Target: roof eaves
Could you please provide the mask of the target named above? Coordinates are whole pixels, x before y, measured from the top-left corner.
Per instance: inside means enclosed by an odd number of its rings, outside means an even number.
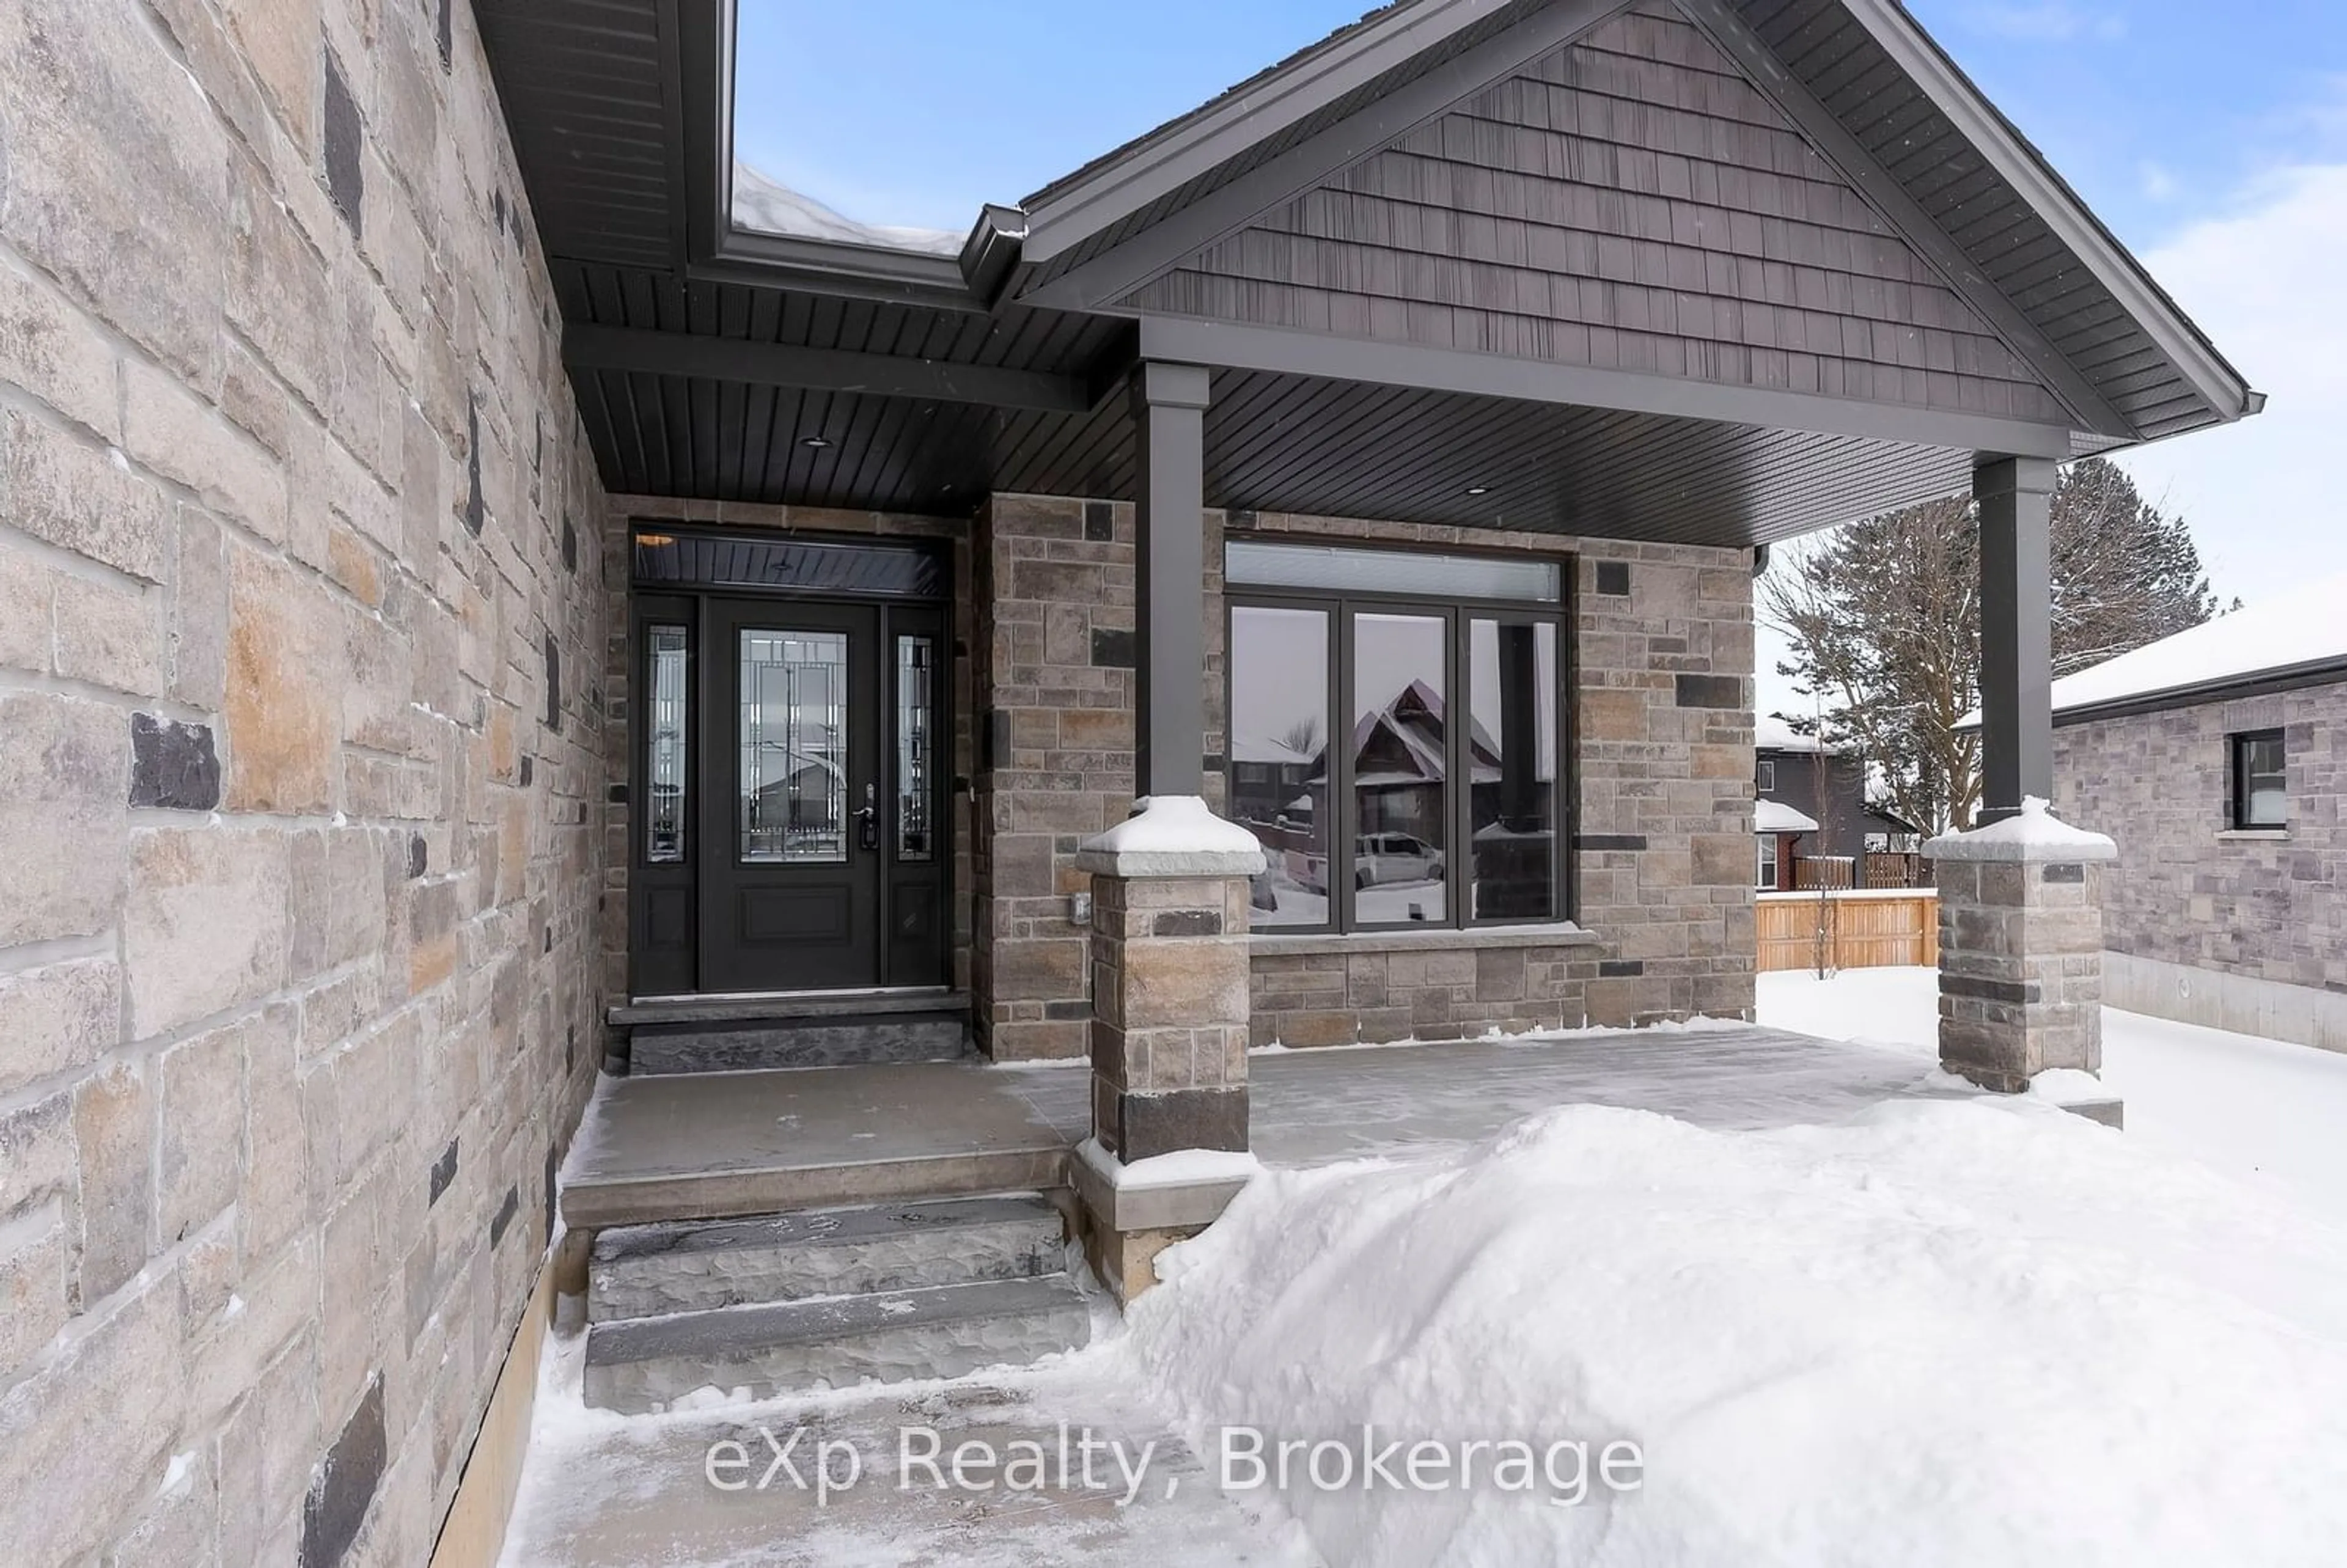
[[[2153,339],[2222,423],[2260,413],[2266,402],[2044,157],[1896,0],[1840,0],[1850,14],[1938,108]]]
[[[2347,682],[2347,657],[2334,656],[2246,671],[2057,708],[2052,715],[2055,727],[2065,727],[2105,719],[2124,717]],[[1968,713],[1959,729],[1978,728],[1979,715]]]
[[[1262,141],[1475,23],[1507,8],[1515,0],[1394,0],[1242,82],[1188,113],[1099,158],[1028,197],[1020,205],[1030,217],[1025,260],[1045,262],[1226,159],[1240,147]]]

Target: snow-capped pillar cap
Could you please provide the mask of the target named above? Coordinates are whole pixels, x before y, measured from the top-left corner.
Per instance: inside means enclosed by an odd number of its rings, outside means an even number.
[[[1201,796],[1159,795],[1137,799],[1133,814],[1121,824],[1082,843],[1075,863],[1080,870],[1127,878],[1252,876],[1263,871],[1266,863],[1260,842],[1247,830],[1215,815]]]
[[[1967,862],[2035,863],[2071,863],[2115,860],[2118,849],[2110,837],[2075,828],[2053,816],[2044,797],[2025,796],[2019,814],[1970,831],[1942,835],[1928,841],[1922,849],[1925,859]]]

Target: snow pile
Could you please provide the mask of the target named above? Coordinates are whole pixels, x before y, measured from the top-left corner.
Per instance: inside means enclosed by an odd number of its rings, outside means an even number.
[[[2019,814],[1969,831],[1942,835],[1922,846],[1927,860],[2100,860],[2116,858],[2116,845],[2109,836],[2073,827],[2051,815],[2048,802],[2040,796],[2025,796]]]
[[[2105,1009],[2102,1092],[2124,1099],[2129,1142],[2183,1153],[2239,1180],[2272,1187],[2347,1224],[2347,1055]],[[1922,967],[1846,970],[1823,981],[1805,972],[1779,972],[1758,976],[1758,1020],[1765,1025],[1832,1040],[1856,1039],[1928,1060],[1937,1059],[1938,971]]]
[[[866,224],[843,216],[812,198],[783,185],[738,159],[733,166],[733,220],[738,228],[784,236],[948,256],[959,254],[963,238],[950,232],[914,227]]]
[[[1575,1507],[1522,1491],[1290,1487],[1280,1493],[1327,1561],[1349,1565],[1799,1563],[1860,1565],[2332,1563],[2347,1533],[2347,1229],[2027,1099],[1898,1102],[1843,1125],[1720,1133],[1648,1113],[1580,1105],[1527,1119],[1483,1147],[1441,1160],[1266,1172],[1205,1235],[1161,1260],[1166,1281],[1131,1313],[1132,1344],[1157,1386],[1183,1406],[1211,1466],[1239,1424],[1266,1440],[1635,1440],[1645,1450],[1641,1490],[1594,1489]]]

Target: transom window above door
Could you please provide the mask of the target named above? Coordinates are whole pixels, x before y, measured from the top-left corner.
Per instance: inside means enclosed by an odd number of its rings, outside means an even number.
[[[1263,842],[1269,866],[1252,886],[1255,929],[1347,931],[1561,920],[1566,913],[1559,736],[1563,733],[1562,565],[1554,560],[1349,549],[1246,541],[1230,544],[1225,563],[1230,619],[1228,814]]]

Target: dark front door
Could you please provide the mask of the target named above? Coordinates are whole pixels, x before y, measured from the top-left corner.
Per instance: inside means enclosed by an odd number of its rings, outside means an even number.
[[[875,607],[712,600],[702,777],[723,799],[704,803],[699,903],[702,987],[708,990],[831,989],[881,984],[882,733],[886,720],[878,651],[880,611]]]
[[[944,733],[944,614],[937,605],[708,593],[639,593],[635,620],[640,715],[636,885],[631,891],[632,989],[641,994],[815,990],[942,984],[948,973],[947,785],[934,748]]]

